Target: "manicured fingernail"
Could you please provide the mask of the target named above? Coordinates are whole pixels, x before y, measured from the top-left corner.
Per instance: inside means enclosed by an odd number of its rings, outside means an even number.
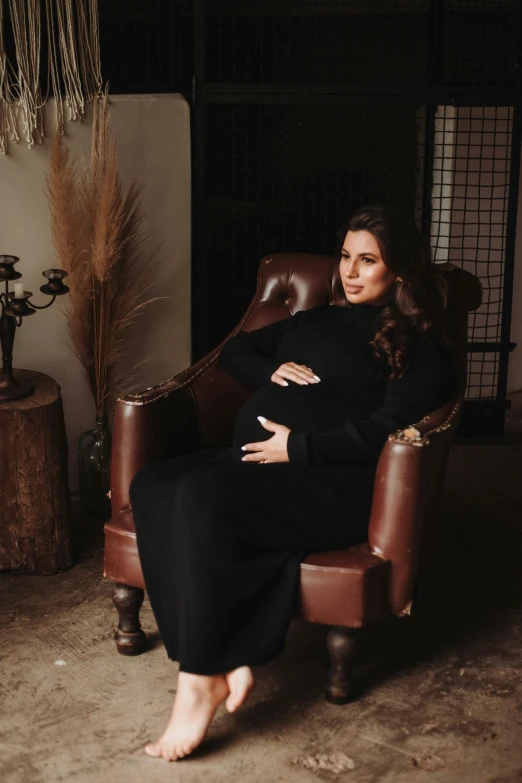
[[[262,423],[265,423],[267,421],[266,417],[262,416],[257,416],[258,420]]]
[[[245,451],[247,450],[245,445],[244,445],[240,448]]]
[[[321,379],[320,380],[319,376],[315,375],[313,376],[316,380],[320,381]]]
[[[287,386],[288,386],[288,382],[287,381],[283,381],[282,384],[282,385]]]

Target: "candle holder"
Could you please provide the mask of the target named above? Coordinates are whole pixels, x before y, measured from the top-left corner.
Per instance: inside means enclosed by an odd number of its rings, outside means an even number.
[[[34,384],[28,380],[18,380],[13,374],[12,364],[14,339],[17,327],[22,325],[24,317],[33,315],[37,309],[45,309],[53,304],[57,296],[68,294],[70,289],[61,281],[69,274],[65,270],[57,269],[47,269],[42,274],[49,281],[40,287],[40,291],[53,297],[46,305],[40,306],[28,301],[33,293],[27,290],[18,295],[8,289],[9,282],[17,280],[22,276],[20,272],[15,271],[14,266],[21,259],[12,255],[0,255],[0,282],[5,281],[5,291],[0,293],[1,314],[0,319],[0,342],[2,350],[2,372],[0,376],[0,401],[7,399],[17,399],[29,396],[34,392]]]

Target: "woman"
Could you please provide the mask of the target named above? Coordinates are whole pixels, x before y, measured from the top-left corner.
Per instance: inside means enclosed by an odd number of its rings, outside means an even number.
[[[447,301],[444,281],[431,262],[429,246],[412,220],[394,206],[378,205],[359,209],[350,219],[344,232],[339,272],[345,299],[344,305],[320,305],[249,333],[241,332],[226,344],[219,359],[223,369],[256,391],[239,411],[231,447],[209,449],[146,465],[134,477],[130,489],[140,557],[149,597],[169,658],[180,662],[178,686],[171,718],[161,739],[145,747],[147,754],[173,761],[187,755],[201,742],[219,705],[225,701],[230,712],[243,705],[254,684],[251,666],[267,663],[282,650],[297,596],[301,560],[311,551],[340,549],[366,541],[376,464],[388,434],[416,422],[450,398],[455,390],[453,347],[444,334],[441,316]]]

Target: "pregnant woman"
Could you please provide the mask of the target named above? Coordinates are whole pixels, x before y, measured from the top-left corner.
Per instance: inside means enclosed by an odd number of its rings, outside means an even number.
[[[309,552],[344,548],[366,541],[377,460],[389,434],[416,422],[449,399],[455,391],[454,348],[444,332],[445,283],[431,262],[429,245],[410,218],[393,206],[377,205],[359,209],[349,220],[343,238],[339,274],[344,294],[342,304],[317,306],[251,332],[241,332],[226,343],[219,360],[223,369],[255,391],[242,408],[236,422],[232,446],[202,450],[144,466],[134,477],[130,489],[140,557],[148,595],[169,659],[180,662],[177,692],[171,717],[163,736],[144,748],[149,755],[172,761],[186,756],[201,742],[220,703],[232,712],[244,703],[255,684],[250,666],[265,664],[281,652],[298,594],[300,563]]]

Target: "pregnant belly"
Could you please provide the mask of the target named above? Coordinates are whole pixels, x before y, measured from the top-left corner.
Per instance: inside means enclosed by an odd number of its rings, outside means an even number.
[[[351,407],[347,399],[330,388],[324,382],[303,386],[292,383],[286,388],[272,382],[256,391],[247,401],[240,411],[236,420],[233,442],[233,453],[238,459],[245,454],[240,447],[247,443],[262,441],[272,437],[273,433],[263,428],[257,417],[261,415],[275,422],[286,426],[295,431],[324,431],[341,426],[350,417]]]

